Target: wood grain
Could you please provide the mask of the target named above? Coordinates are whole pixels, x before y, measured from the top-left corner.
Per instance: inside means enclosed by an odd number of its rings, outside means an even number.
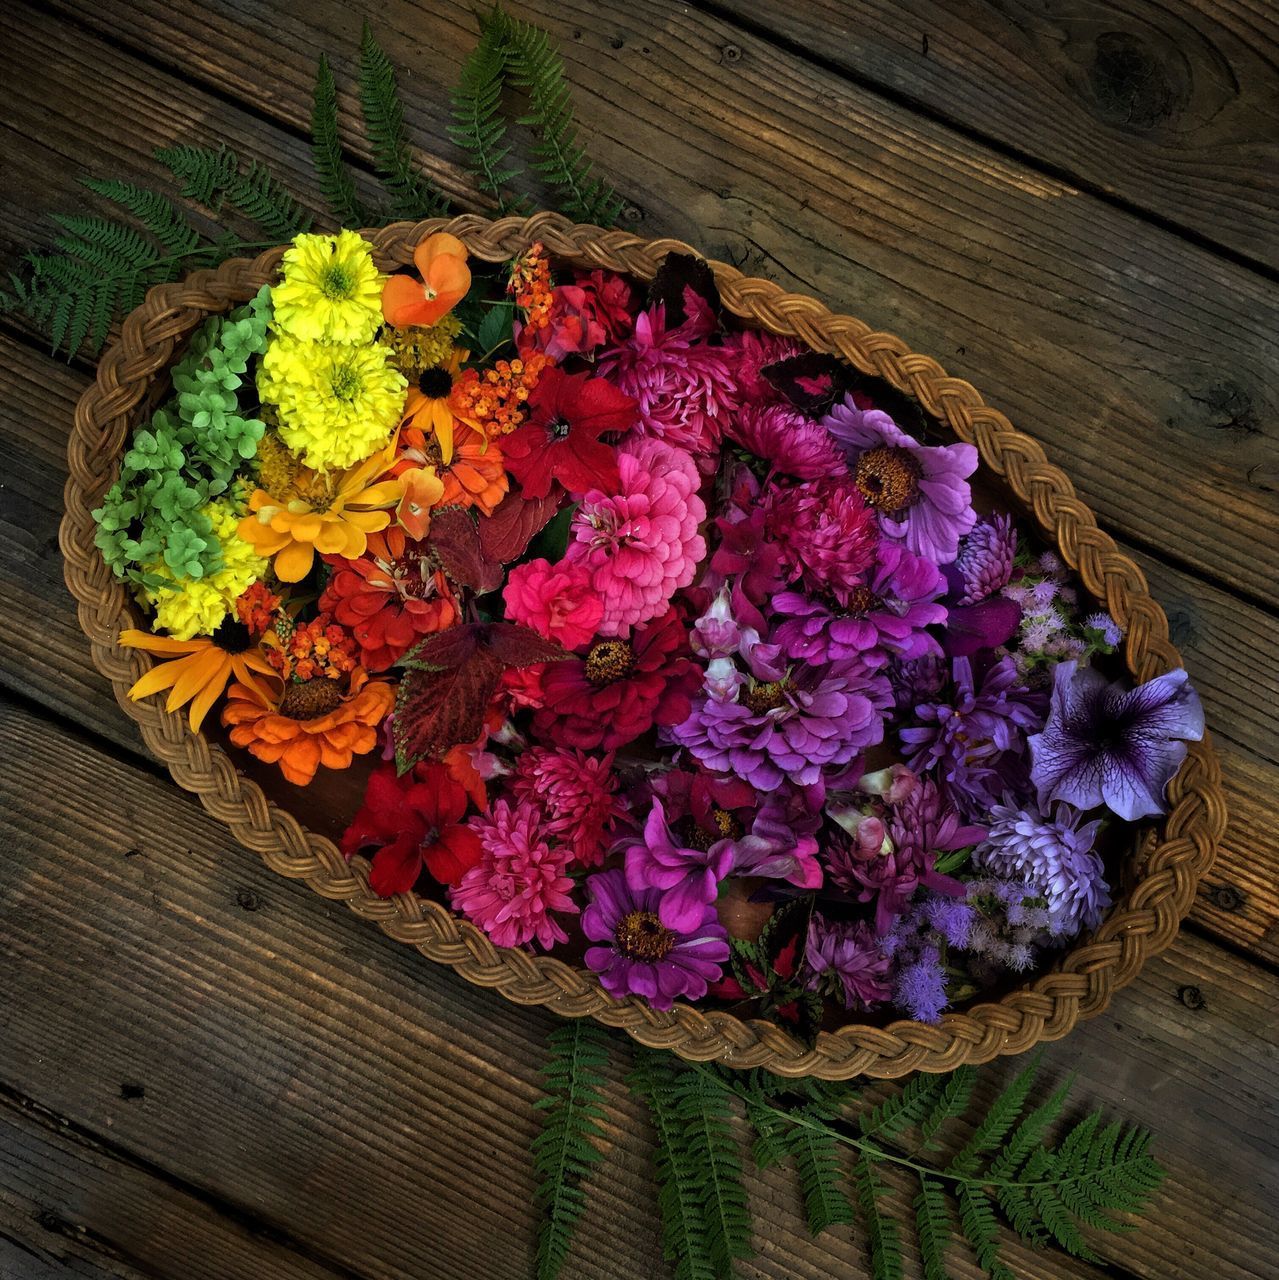
[[[715,0],[706,6],[773,38],[795,43],[852,77],[1093,189],[1100,190],[1272,268],[1279,267],[1279,82],[1273,55],[1279,36],[1274,6],[1243,1],[1130,0],[1102,5],[1043,5],[1027,0],[970,0],[958,5],[940,0],[814,0],[798,5],[775,0]]]
[[[637,230],[672,233],[904,335],[967,378],[1064,462],[1086,498],[1113,528],[1144,546],[1175,548],[1180,561],[1274,606],[1278,601],[1279,502],[1273,428],[1279,391],[1272,334],[1279,325],[1279,290],[1250,273],[1020,165],[706,15],[641,0],[606,18],[584,0],[535,0],[518,12],[546,25],[563,48],[584,121],[583,135],[638,214]],[[32,13],[8,33],[14,110],[42,119],[68,97],[50,82],[80,86],[125,57],[120,44],[183,72],[181,79],[140,67],[110,75],[149,79],[165,97],[192,98],[192,81],[243,101],[296,136],[306,129],[316,57],[327,49],[345,88],[357,38],[352,13],[337,0],[319,0],[302,17],[244,0],[213,0],[198,10],[172,9],[165,0],[57,0],[57,11],[112,36],[113,48],[98,47],[87,37],[63,48],[53,19]],[[405,70],[406,116],[432,173],[446,176],[458,153],[446,140],[447,92],[475,38],[473,15],[463,0],[422,5],[393,0],[380,10],[378,34]],[[110,148],[121,158],[167,125],[129,112]],[[365,159],[369,149],[348,114],[343,137]],[[1159,487],[1143,483],[1152,450],[1161,458]]]
[[[548,1013],[514,1007],[422,963],[343,912],[268,874],[185,796],[18,710],[0,713],[0,745],[16,766],[0,778],[0,804],[15,855],[0,864],[0,936],[11,971],[9,1033],[0,1048],[0,1076],[80,1126],[231,1202],[368,1277],[414,1275],[412,1259],[430,1256],[449,1278],[523,1276],[532,1227],[527,1146]],[[1077,1070],[1080,1094],[1157,1129],[1169,1179],[1154,1216],[1139,1235],[1100,1241],[1106,1259],[1137,1276],[1250,1277],[1279,1234],[1273,1215],[1275,1027],[1267,1012],[1279,994],[1279,981],[1200,940],[1186,936],[1102,1017],[1045,1053],[1049,1076]],[[571,1275],[645,1277],[656,1271],[647,1127],[637,1106],[619,1089],[620,1060],[611,1067],[606,1157]],[[840,1232],[810,1243],[794,1215],[795,1190],[786,1171],[774,1171],[754,1188],[762,1251],[743,1276],[809,1277],[859,1273],[859,1246]],[[1054,1255],[1019,1252],[1009,1261],[1023,1277],[1094,1275]],[[19,786],[51,795],[38,818],[14,803]],[[145,1085],[143,1105],[119,1097],[125,1080]],[[60,784],[69,771],[82,781],[74,791]]]

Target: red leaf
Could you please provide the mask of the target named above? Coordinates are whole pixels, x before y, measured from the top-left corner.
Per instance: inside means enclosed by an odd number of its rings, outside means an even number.
[[[457,744],[474,742],[483,732],[486,712],[504,669],[504,663],[485,647],[477,646],[470,657],[456,667],[443,670],[411,669],[401,683],[393,725],[397,766],[402,772],[421,759],[437,759]]]
[[[482,549],[487,559],[509,564],[523,554],[534,537],[555,515],[559,502],[559,494],[539,499],[529,499],[516,489],[512,489],[494,510],[492,516],[479,520],[479,538]]]
[[[426,637],[401,660],[402,666],[429,671],[444,671],[458,668],[471,658],[480,644],[479,629],[475,624],[455,625]]]
[[[507,623],[494,623],[488,625],[485,640],[490,650],[502,663],[504,667],[521,668],[544,662],[563,660],[574,656],[557,643],[546,639],[530,628],[519,624]]]
[[[428,542],[447,576],[457,584],[481,594],[496,589],[503,581],[501,563],[484,554],[475,520],[469,511],[460,507],[449,507],[433,512]]]

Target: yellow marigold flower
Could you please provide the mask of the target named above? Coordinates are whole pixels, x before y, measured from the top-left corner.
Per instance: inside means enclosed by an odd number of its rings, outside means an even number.
[[[314,470],[345,469],[361,461],[387,443],[403,412],[407,385],[405,378],[389,363],[389,351],[380,344],[353,346],[298,341],[277,336],[269,345],[262,361],[258,384],[260,395],[277,406],[278,432],[285,445]]]
[[[399,479],[373,482],[394,464],[393,446],[376,454],[346,472],[324,473],[302,468],[284,493],[272,494],[257,488],[249,499],[250,514],[239,523],[239,536],[253,545],[260,555],[274,558],[274,571],[280,582],[299,582],[310,572],[317,552],[355,560],[365,552],[368,534],[385,529],[392,519],[391,510],[402,498],[404,485]]]
[[[347,344],[370,343],[381,321],[381,297],[385,279],[373,264],[371,246],[357,233],[346,229],[335,236],[312,234],[298,235],[283,257],[283,278],[271,291],[274,314],[273,325],[278,331],[301,341]]]
[[[156,626],[179,640],[187,640],[197,635],[212,635],[234,609],[235,602],[244,590],[266,573],[268,561],[237,534],[243,512],[228,500],[210,501],[203,509],[221,545],[222,567],[214,573],[199,579],[177,579],[162,559],[147,566],[147,574],[173,584],[147,588],[144,597],[154,607]]]

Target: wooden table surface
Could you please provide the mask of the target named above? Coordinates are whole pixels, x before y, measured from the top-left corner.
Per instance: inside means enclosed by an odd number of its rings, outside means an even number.
[[[513,0],[512,10],[547,26],[562,47],[589,143],[639,231],[672,234],[907,337],[1038,437],[1152,581],[1206,705],[1230,791],[1231,830],[1180,939],[1098,1018],[1046,1052],[1047,1076],[1078,1073],[1077,1095],[1151,1126],[1169,1176],[1142,1231],[1099,1241],[1104,1266],[1011,1248],[1023,1278],[1279,1277],[1279,1125],[1275,1115],[1279,942],[1279,571],[1279,30],[1270,0],[962,0],[717,0],[695,3]],[[0,872],[0,1278],[163,1277],[175,1280],[502,1280],[529,1275],[532,1109],[550,1014],[518,1008],[422,961],[343,910],[269,873],[151,762],[93,666],[63,582],[56,540],[68,422],[92,366],[51,359],[37,334],[0,322],[0,747],[4,834]],[[45,211],[81,208],[83,172],[157,182],[156,145],[223,142],[271,165],[318,210],[306,139],[316,58],[328,51],[347,102],[360,19],[345,0],[7,0],[0,8],[0,264],[48,238]],[[448,91],[476,34],[469,0],[382,0],[374,29],[401,70],[409,125],[425,166],[464,209],[474,207],[446,129]],[[565,1279],[627,1280],[661,1275],[648,1128],[624,1089],[618,1056],[606,1158]],[[752,1181],[759,1252],[742,1277],[862,1276],[862,1243],[843,1229],[809,1240],[788,1170]],[[367,146],[353,130],[344,139],[367,175]]]

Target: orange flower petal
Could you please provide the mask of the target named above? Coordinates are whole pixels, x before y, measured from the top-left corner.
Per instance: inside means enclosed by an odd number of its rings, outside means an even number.
[[[310,571],[314,560],[314,548],[310,544],[291,541],[276,554],[274,562],[275,573],[282,582],[298,582],[304,579]]]
[[[382,296],[382,312],[387,323],[398,328],[430,323],[419,318],[419,313],[428,307],[422,282],[406,275],[391,275],[384,286]]]
[[[138,648],[157,654],[189,654],[197,652],[209,643],[204,638],[181,640],[172,637],[158,635],[136,629],[127,629],[119,633],[118,642],[125,647]]]
[[[439,256],[445,255],[461,259],[464,264],[468,256],[468,251],[460,239],[446,232],[437,232],[420,242],[414,252],[414,263],[421,276],[426,279],[433,263]]]

